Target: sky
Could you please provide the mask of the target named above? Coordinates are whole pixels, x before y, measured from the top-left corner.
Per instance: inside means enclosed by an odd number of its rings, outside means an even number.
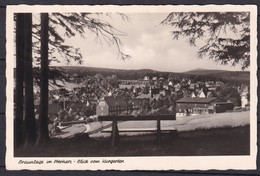
[[[203,41],[198,41],[198,47],[194,47],[189,46],[185,39],[173,40],[170,34],[171,27],[159,24],[160,22],[166,18],[168,14],[166,13],[137,13],[133,14],[126,14],[130,19],[130,21],[124,21],[118,14],[112,14],[111,17],[104,17],[100,16],[101,19],[108,22],[119,30],[124,32],[127,35],[120,37],[122,44],[121,49],[132,57],[127,60],[121,60],[118,56],[116,45],[109,45],[104,42],[97,41],[93,33],[87,32],[85,40],[79,36],[78,36],[67,39],[66,43],[80,48],[83,58],[82,66],[121,69],[153,69],[158,71],[181,72],[199,68],[206,69],[237,70],[241,70],[239,64],[235,67],[229,65],[225,66],[221,65],[207,58],[200,59],[197,57],[197,53],[199,46],[203,44]],[[52,65],[66,65],[64,61],[58,64],[54,63]],[[73,62],[69,65],[79,65]]]

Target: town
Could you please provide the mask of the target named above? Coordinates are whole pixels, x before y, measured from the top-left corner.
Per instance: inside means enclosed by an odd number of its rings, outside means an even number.
[[[6,130],[6,167],[11,170],[23,169],[100,170],[154,170],[158,171],[199,170],[254,169],[256,156],[257,108],[257,84],[256,25],[257,9],[247,5],[245,8],[227,5],[216,8],[212,5],[208,6],[190,6],[186,8],[182,6],[106,6],[89,6],[51,8],[46,6],[41,12],[38,7],[12,6],[7,9],[6,66],[6,92],[6,108],[4,113]],[[33,162],[32,158],[44,158],[45,167],[35,163],[16,163],[20,160]]]
[[[81,76],[77,73],[70,74],[66,73],[63,77],[51,82],[49,86],[49,125],[51,136],[55,135],[58,129],[57,126],[62,122],[67,122],[81,120],[92,120],[97,117],[109,115],[114,116],[131,115],[135,116],[140,115],[173,114],[178,118],[185,118],[196,115],[203,114],[219,113],[237,111],[249,110],[250,106],[249,101],[249,86],[244,83],[237,83],[224,82],[216,80],[211,80],[201,81],[186,77],[177,77],[171,74],[160,76],[145,76],[139,79],[121,79],[115,74],[105,76],[100,73],[90,76]],[[35,94],[36,120],[38,112],[37,108],[39,105],[39,92],[36,85]]]

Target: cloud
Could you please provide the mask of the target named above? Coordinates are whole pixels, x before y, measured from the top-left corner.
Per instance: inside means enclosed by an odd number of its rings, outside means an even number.
[[[239,67],[235,68],[234,67],[218,65],[213,61],[206,58],[202,59],[197,59],[197,52],[198,48],[189,46],[185,40],[186,39],[173,40],[170,34],[171,28],[168,26],[163,26],[159,23],[168,15],[163,13],[157,14],[141,13],[143,14],[126,14],[131,18],[131,22],[125,22],[118,18],[106,18],[106,20],[118,29],[126,33],[128,35],[120,38],[123,44],[121,48],[126,53],[132,55],[131,59],[124,61],[118,59],[118,52],[115,45],[110,46],[104,43],[101,44],[95,41],[95,37],[89,32],[87,36],[87,40],[77,37],[70,40],[70,43],[81,48],[85,66],[114,68],[127,69],[141,69],[146,68],[164,71],[176,71],[178,72],[185,71],[197,68],[218,69],[239,70]]]

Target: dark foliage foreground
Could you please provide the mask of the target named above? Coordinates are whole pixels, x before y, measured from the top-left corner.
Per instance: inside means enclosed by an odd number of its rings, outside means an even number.
[[[212,129],[200,129],[193,131],[173,133],[171,134],[163,134],[161,147],[157,147],[156,142],[156,135],[154,134],[139,136],[121,136],[118,146],[112,148],[110,145],[110,138],[90,138],[86,135],[82,135],[69,139],[53,139],[48,143],[37,146],[33,146],[15,149],[15,157],[86,157],[119,156],[196,156],[219,155],[250,155],[250,127],[249,126],[235,127],[234,128],[228,127]]]

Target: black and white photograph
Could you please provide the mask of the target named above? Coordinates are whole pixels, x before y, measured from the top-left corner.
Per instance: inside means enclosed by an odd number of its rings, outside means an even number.
[[[256,168],[257,74],[256,7],[251,5],[159,6],[42,6],[15,5],[7,7],[6,29],[7,33],[7,66],[6,139],[7,150],[6,157],[6,168],[12,170],[28,169],[33,170],[53,170],[57,169],[68,170],[165,170],[252,169]]]

